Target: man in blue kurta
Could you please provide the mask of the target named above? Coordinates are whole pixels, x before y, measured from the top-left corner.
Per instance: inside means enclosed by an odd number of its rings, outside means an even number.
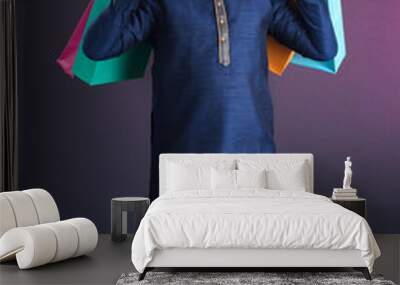
[[[160,153],[270,153],[276,150],[273,137],[273,110],[268,83],[268,61],[265,49],[268,34],[295,51],[307,57],[318,60],[329,60],[336,55],[337,45],[325,0],[297,0],[294,6],[290,0],[114,0],[95,22],[88,31],[84,40],[84,51],[90,59],[101,60],[117,56],[143,41],[150,43],[154,50],[154,63],[152,67],[153,85],[152,129],[152,162],[150,196],[153,200],[158,194],[158,157]]]

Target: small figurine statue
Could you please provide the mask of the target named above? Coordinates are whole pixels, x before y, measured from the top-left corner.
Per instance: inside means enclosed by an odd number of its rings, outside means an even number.
[[[351,157],[347,157],[346,161],[345,162],[345,167],[343,185],[343,189],[352,189],[351,185],[352,175],[352,166]]]

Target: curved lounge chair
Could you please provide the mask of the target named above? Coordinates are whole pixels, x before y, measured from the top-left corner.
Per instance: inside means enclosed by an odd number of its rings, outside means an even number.
[[[31,189],[31,190],[8,192],[0,193],[0,262],[16,259],[20,269],[27,269],[43,265],[49,263],[56,262],[89,253],[95,249],[98,241],[98,233],[96,227],[90,220],[83,218],[78,218],[61,221],[56,203],[51,195],[46,191],[42,189]]]

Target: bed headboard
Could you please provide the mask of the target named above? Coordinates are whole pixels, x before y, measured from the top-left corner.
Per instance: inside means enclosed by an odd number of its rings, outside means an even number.
[[[201,160],[201,161],[208,160],[230,160],[234,161],[240,159],[253,160],[266,160],[270,163],[272,163],[284,160],[287,161],[291,161],[295,162],[302,161],[306,162],[308,167],[306,172],[308,183],[309,181],[306,191],[313,193],[314,180],[313,169],[313,154],[161,154],[159,160],[159,194],[161,195],[166,192],[167,178],[166,171],[167,173],[167,163],[170,161],[177,161],[188,160],[192,161]]]

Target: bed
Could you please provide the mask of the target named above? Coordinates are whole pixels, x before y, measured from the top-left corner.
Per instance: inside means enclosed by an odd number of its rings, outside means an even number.
[[[332,202],[326,197],[314,194],[313,177],[313,155],[309,154],[161,154],[160,159],[160,197],[153,202],[141,222],[132,244],[132,261],[136,269],[141,273],[138,279],[143,279],[147,271],[156,268],[212,267],[235,268],[242,270],[246,268],[295,267],[351,267],[362,271],[365,277],[369,280],[375,259],[380,256],[380,252],[369,226],[364,218]]]

